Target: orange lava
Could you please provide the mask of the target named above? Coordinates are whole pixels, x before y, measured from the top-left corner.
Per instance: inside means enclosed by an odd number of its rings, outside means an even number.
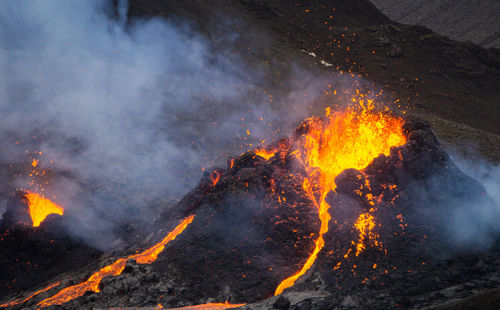
[[[11,307],[20,304],[22,304],[29,300],[35,296],[41,293],[49,290],[59,285],[60,283],[60,281],[51,284],[45,288],[35,292],[29,296],[23,299],[17,299],[8,303],[0,304],[0,308]]]
[[[255,154],[267,160],[274,156],[276,151],[277,150],[273,150],[275,149],[268,150],[264,148],[259,148],[261,149],[256,149],[254,150]]]
[[[178,308],[172,308],[169,310],[221,310],[235,308],[240,307],[245,305],[247,304],[231,304],[227,302],[223,303],[210,303],[198,305],[182,307]]]
[[[46,217],[50,214],[56,214],[63,215],[64,211],[63,207],[56,204],[43,196],[32,192],[28,192],[24,195],[28,200],[29,210],[33,225],[33,227],[38,227],[42,221],[44,221]]]
[[[140,253],[132,255],[126,258],[122,258],[117,260],[113,263],[102,268],[97,272],[91,275],[88,280],[80,284],[64,288],[55,295],[40,302],[37,306],[44,307],[55,305],[60,305],[83,295],[88,291],[99,292],[99,285],[103,278],[109,276],[116,276],[122,273],[125,267],[127,260],[134,259],[141,264],[149,264],[153,262],[157,259],[158,254],[162,252],[166,244],[176,238],[194,219],[194,215],[187,217],[166,236],[163,240],[151,247]]]
[[[366,238],[373,240],[377,237],[373,232],[373,228],[375,227],[374,216],[368,213],[361,213],[358,218],[354,225],[357,230],[358,230],[359,234],[359,240],[356,245],[356,249],[355,256],[358,256],[366,247],[364,242]]]
[[[220,174],[217,170],[213,170],[210,174],[209,176],[212,183],[212,186],[216,186],[217,182],[218,183],[220,179]]]
[[[374,158],[381,154],[389,155],[391,147],[402,145],[407,142],[401,130],[403,121],[386,113],[376,112],[371,101],[362,101],[357,105],[340,112],[332,113],[327,108],[327,117],[323,119],[314,117],[307,120],[309,128],[308,133],[298,141],[298,158],[306,168],[308,174],[303,183],[303,189],[318,210],[321,225],[318,238],[315,242],[315,248],[301,269],[295,274],[281,282],[275,291],[275,295],[282,293],[284,289],[291,287],[300,276],[304,275],[313,264],[324,245],[323,235],[328,231],[328,224],[331,218],[328,205],[325,200],[329,192],[336,189],[335,179],[343,170],[350,168],[361,170],[371,163]],[[359,231],[365,234],[360,240],[367,234],[371,224],[365,226]],[[360,251],[365,247],[361,246]]]

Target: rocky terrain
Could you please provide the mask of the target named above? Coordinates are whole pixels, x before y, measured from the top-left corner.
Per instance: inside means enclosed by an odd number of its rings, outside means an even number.
[[[451,1],[447,0],[431,1],[426,0],[408,1],[380,0],[371,0],[383,13],[393,20],[401,23],[425,26],[439,33],[447,36],[453,39],[463,41],[470,41],[483,46],[487,48],[490,47],[500,48],[500,5],[498,1],[490,0],[468,1]]]
[[[480,184],[460,171],[439,144],[427,122],[410,116],[405,120],[403,131],[408,143],[392,148],[389,156],[382,154],[363,170],[347,169],[336,178],[337,190],[329,194],[327,199],[335,216],[325,236],[325,247],[310,270],[293,286],[280,295],[270,298],[279,280],[303,263],[319,226],[309,206],[311,202],[301,189],[304,173],[293,154],[295,146],[285,143],[268,161],[251,151],[229,161],[227,168],[213,168],[219,175],[216,183],[209,172],[202,178],[198,187],[184,197],[173,210],[157,219],[159,223],[166,223],[189,214],[195,214],[194,220],[178,238],[168,245],[155,262],[141,265],[130,259],[119,276],[103,278],[98,293],[88,293],[62,304],[63,309],[93,309],[113,306],[132,307],[161,305],[168,308],[227,301],[233,304],[245,304],[244,309],[422,309],[461,299],[500,285],[498,239],[493,230],[494,243],[486,250],[472,251],[453,243],[447,233],[449,217],[464,205],[493,204]],[[357,235],[353,222],[364,212],[374,215],[378,224],[370,234],[376,236],[359,255],[355,255]],[[66,273],[57,288],[52,288],[12,308],[37,307],[43,299],[88,277],[88,270]],[[172,226],[163,224],[151,239],[162,238]],[[307,122],[296,131],[294,140],[307,133]],[[482,300],[480,305],[493,309],[495,297],[490,297],[488,301]],[[101,260],[100,265],[109,264],[110,258]],[[476,304],[468,298],[465,302]]]
[[[498,290],[486,291],[500,286],[500,260],[497,241],[489,250],[470,252],[448,244],[445,238],[446,205],[459,205],[472,200],[484,202],[488,200],[481,185],[463,174],[449,158],[446,150],[496,163],[500,162],[500,50],[452,40],[422,26],[407,25],[392,21],[367,0],[342,1],[252,1],[234,0],[196,1],[129,0],[129,24],[145,18],[164,17],[181,25],[188,25],[208,39],[212,49],[223,55],[238,55],[238,59],[261,72],[261,83],[255,87],[274,98],[285,98],[292,90],[289,84],[295,66],[306,68],[308,74],[324,77],[354,76],[363,78],[369,89],[382,89],[381,99],[389,103],[397,115],[410,114],[420,118],[407,118],[405,130],[409,143],[386,157],[379,158],[362,174],[375,183],[392,182],[401,190],[395,208],[391,209],[389,201],[381,201],[379,217],[387,220],[377,233],[381,236],[386,253],[379,248],[369,249],[358,257],[344,262],[341,251],[349,247],[353,232],[346,228],[331,226],[324,240],[328,250],[321,253],[315,266],[293,287],[280,296],[269,298],[280,279],[298,266],[312,247],[311,240],[319,225],[315,217],[306,212],[307,199],[298,195],[301,180],[289,179],[286,174],[295,168],[292,157],[267,162],[251,152],[235,157],[237,165],[211,169],[219,173],[220,179],[215,185],[208,171],[197,186],[175,205],[163,203],[154,225],[139,233],[130,228],[136,245],[126,251],[126,255],[139,251],[165,235],[175,224],[175,220],[192,213],[198,214],[190,229],[166,248],[155,263],[146,266],[130,260],[120,276],[104,278],[100,286],[101,293],[88,293],[60,307],[67,309],[124,306],[177,307],[209,302],[254,303],[244,306],[249,309],[430,309],[494,309],[498,302]],[[90,250],[71,268],[71,259],[65,262],[64,274],[53,279],[61,281],[61,286],[41,293],[17,308],[31,307],[65,287],[77,284],[124,253],[111,253],[94,260],[99,251]],[[345,222],[352,222],[354,214],[367,208],[353,193],[359,171],[348,170],[341,175],[339,193],[328,197],[329,201],[340,206],[338,211]],[[20,282],[2,293],[2,303],[23,296],[52,282],[44,279],[55,275],[55,270],[46,265],[31,282],[22,277]],[[300,120],[310,115],[323,115],[326,106],[343,105],[345,94],[328,92],[297,113]],[[275,197],[270,194],[270,175],[292,195],[287,201],[300,203],[295,207],[274,208]],[[293,218],[300,211],[310,217],[297,232],[291,228],[298,223],[292,220],[276,227],[265,220],[269,218]],[[272,110],[279,115],[291,114],[287,100],[275,100]],[[279,124],[285,137],[298,125],[288,119]],[[49,253],[58,253],[61,247],[71,248],[74,243],[66,241],[47,247]],[[258,212],[250,206],[257,200],[264,203]],[[259,232],[265,234],[258,239],[245,238]],[[482,39],[481,44],[494,44],[496,39]],[[379,194],[385,190],[378,188],[364,194]],[[338,271],[332,268],[340,262],[344,268]],[[16,259],[6,257],[5,261],[12,265]],[[292,246],[296,239],[301,240],[298,248]],[[464,36],[472,35],[470,31],[460,30]],[[397,216],[401,213],[405,220],[402,224]],[[468,184],[466,193],[458,190]],[[251,225],[244,226],[247,219],[252,219]],[[429,190],[438,183],[438,190]],[[264,270],[270,263],[274,268]],[[422,6],[429,11],[434,7]]]

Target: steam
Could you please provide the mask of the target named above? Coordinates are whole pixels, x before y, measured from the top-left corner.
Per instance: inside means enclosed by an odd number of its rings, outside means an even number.
[[[463,172],[476,180],[484,186],[488,197],[484,199],[479,199],[472,197],[456,207],[451,213],[448,228],[452,241],[461,247],[480,249],[488,248],[494,244],[500,234],[500,167],[480,160],[473,161],[464,159],[458,156],[454,156],[453,160]],[[462,192],[467,192],[467,188],[462,188]],[[457,184],[458,188],[462,185]]]
[[[297,100],[288,102],[290,114],[283,116],[270,107],[268,96],[258,87],[265,78],[261,69],[252,69],[236,56],[214,48],[209,41],[185,25],[158,18],[144,20],[126,21],[127,3],[121,0],[115,9],[110,1],[43,1],[29,2],[9,0],[0,2],[0,134],[3,143],[0,152],[0,163],[19,164],[28,162],[27,154],[41,150],[40,159],[56,173],[46,189],[66,211],[65,215],[70,219],[70,230],[94,245],[104,247],[114,238],[113,230],[132,217],[150,218],[149,210],[166,201],[175,200],[192,188],[198,180],[204,167],[223,163],[226,150],[242,153],[256,138],[269,139],[275,130],[269,123],[292,123],[305,115]],[[230,33],[220,39],[230,43],[238,38],[238,34]],[[27,175],[17,180],[17,188],[27,188]],[[310,90],[307,82],[302,86],[293,85],[295,89]],[[301,95],[300,104],[306,106],[305,98]]]
[[[143,20],[127,20],[127,1],[119,1],[115,8],[109,0],[61,1],[53,0],[29,2],[13,0],[0,1],[0,125],[0,164],[26,164],[32,151],[41,151],[40,160],[55,171],[47,190],[57,203],[65,207],[65,216],[70,231],[96,247],[107,248],[115,238],[114,230],[134,217],[149,221],[160,205],[176,200],[195,186],[204,168],[217,164],[224,165],[226,156],[242,153],[260,142],[291,133],[297,122],[311,114],[310,106],[314,103],[336,100],[338,104],[346,104],[358,88],[374,90],[367,81],[349,75],[320,73],[291,64],[282,78],[280,86],[269,80],[266,70],[260,64],[243,59],[248,49],[238,50],[240,34],[226,30],[232,21],[217,29],[217,45],[185,24],[158,18]],[[461,206],[450,219],[450,230],[457,240],[466,241],[481,240],[486,245],[491,243],[491,231],[498,228],[500,168],[486,165],[469,165],[461,163],[463,169],[484,184],[496,205]],[[26,188],[28,180],[26,175],[17,179],[16,188]],[[0,215],[7,206],[7,200],[0,196]],[[339,95],[332,99],[329,84],[333,84]]]

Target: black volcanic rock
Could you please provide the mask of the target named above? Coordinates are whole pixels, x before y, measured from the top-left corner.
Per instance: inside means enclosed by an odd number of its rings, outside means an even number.
[[[63,305],[66,309],[119,306],[154,306],[160,303],[166,308],[211,302],[252,303],[245,307],[251,309],[269,308],[284,309],[342,308],[374,309],[420,308],[444,302],[452,298],[469,296],[476,289],[488,289],[500,284],[498,242],[489,249],[471,251],[451,238],[448,230],[451,216],[461,207],[471,202],[483,204],[491,203],[482,186],[459,170],[444,151],[427,123],[419,118],[407,117],[403,126],[408,143],[391,149],[390,156],[381,155],[363,170],[347,169],[336,178],[338,189],[327,196],[332,218],[328,231],[324,236],[325,244],[312,268],[281,296],[271,297],[279,282],[298,271],[312,251],[319,227],[317,212],[302,190],[303,174],[290,149],[278,151],[268,161],[260,158],[252,151],[229,160],[227,169],[213,168],[205,173],[196,189],[185,196],[176,207],[162,215],[159,222],[168,223],[156,238],[164,236],[178,219],[194,213],[195,219],[176,240],[171,241],[153,264],[144,265],[129,260],[122,275],[103,279],[100,294],[87,294]],[[362,236],[354,224],[361,218],[373,217],[374,226]],[[362,240],[364,247],[360,252],[357,247]],[[492,229],[492,239],[499,240]]]
[[[38,287],[57,275],[73,270],[81,268],[96,260],[103,253],[87,245],[81,240],[74,239],[65,229],[63,223],[64,219],[58,215],[50,215],[43,221],[39,227],[32,227],[27,202],[22,193],[8,199],[8,209],[1,224],[0,235],[0,299],[16,292],[25,291]]]
[[[487,289],[500,284],[500,278],[497,270],[499,262],[498,242],[488,251],[480,250],[470,251],[471,244],[458,243],[450,233],[450,219],[466,205],[472,214],[474,206],[493,204],[482,185],[459,170],[439,144],[430,127],[425,121],[415,118],[407,118],[403,127],[408,140],[405,145],[392,148],[390,156],[381,155],[362,171],[349,169],[337,176],[338,191],[330,194],[327,200],[331,207],[332,220],[325,238],[325,251],[321,252],[316,264],[316,269],[306,281],[290,289],[290,294],[314,288],[320,281],[335,300],[341,300],[342,296],[351,295],[361,302],[356,309],[376,309],[419,308],[451,298],[433,292],[475,280]],[[375,224],[373,231],[378,244],[373,240],[365,239],[366,249],[357,255],[355,245],[359,240],[359,233],[352,225],[362,213],[373,215]],[[497,241],[499,236],[494,228],[483,227]],[[487,265],[479,263],[486,257],[493,265]],[[322,299],[315,302],[319,307],[329,299]],[[470,222],[463,225],[474,224],[475,219],[469,218]],[[366,199],[370,194],[376,199]],[[369,189],[362,186],[370,183]]]
[[[222,53],[228,50],[256,66],[265,59],[270,65],[264,70],[269,83],[261,86],[268,91],[276,93],[285,90],[275,86],[286,82],[290,74],[290,67],[296,64],[309,64],[313,74],[329,73],[341,71],[355,73],[384,88],[388,102],[398,99],[401,106],[431,121],[439,138],[452,146],[465,151],[473,141],[483,156],[499,161],[498,136],[500,132],[500,108],[498,104],[500,71],[500,50],[491,48],[487,50],[471,43],[457,42],[437,34],[422,26],[401,25],[390,20],[382,14],[367,0],[345,1],[232,1],[226,0],[205,2],[193,1],[159,1],[131,0],[129,17],[168,17],[180,23],[186,23],[203,32],[211,42],[226,42],[213,44],[214,48]],[[237,32],[238,41],[229,43],[222,39],[231,31]],[[237,26],[221,31],[220,26],[226,24],[228,19],[238,20]],[[322,102],[316,102],[313,108],[316,114],[325,109]],[[338,99],[335,95],[328,95],[328,104]],[[303,51],[315,53],[316,57],[312,57]]]

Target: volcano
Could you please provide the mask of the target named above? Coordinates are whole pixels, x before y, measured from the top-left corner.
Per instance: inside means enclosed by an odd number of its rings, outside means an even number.
[[[0,14],[6,21],[9,44],[6,70],[17,73],[0,92],[11,104],[0,110],[8,116],[0,131],[6,147],[0,149],[0,207],[6,210],[0,223],[0,309],[233,309],[497,309],[500,283],[500,236],[497,192],[461,170],[455,152],[467,152],[470,141],[477,144],[479,156],[498,162],[500,52],[496,48],[487,50],[470,43],[452,41],[425,28],[392,22],[367,1],[184,1],[130,0],[96,4],[89,15],[85,6],[60,7],[70,18],[37,20],[44,12],[24,16],[13,1],[13,14]],[[49,25],[30,40],[16,41],[45,23]],[[17,14],[25,18],[17,30]]]
[[[11,301],[2,306],[42,308],[61,305],[67,308],[90,308],[117,305],[134,307],[145,306],[182,307],[190,304],[229,308],[263,301],[270,307],[293,307],[299,310],[312,303],[323,309],[340,304],[368,309],[407,306],[427,306],[440,301],[446,295],[434,294],[459,281],[475,280],[490,286],[498,285],[498,269],[491,265],[480,265],[481,261],[498,261],[497,254],[465,255],[453,261],[451,268],[442,268],[452,248],[444,238],[446,215],[465,202],[492,203],[482,186],[459,170],[439,144],[427,122],[413,117],[401,118],[388,112],[376,112],[369,103],[333,113],[328,109],[326,116],[309,118],[299,125],[292,136],[229,159],[226,168],[215,167],[206,172],[197,187],[181,199],[173,209],[157,218],[163,228],[150,239],[164,238],[151,247],[118,259],[102,261],[100,270],[93,273],[80,283],[60,280],[30,295]],[[465,184],[469,192],[456,191]]]

